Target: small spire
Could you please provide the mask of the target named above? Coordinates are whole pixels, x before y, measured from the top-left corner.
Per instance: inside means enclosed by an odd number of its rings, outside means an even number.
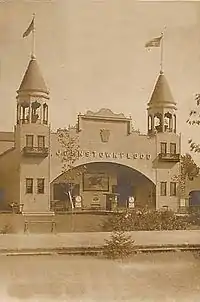
[[[164,107],[169,104],[175,106],[176,104],[176,103],[173,98],[170,88],[164,74],[163,70],[161,70],[155,85],[153,92],[151,96],[150,102],[147,104],[152,107],[155,106]]]
[[[37,62],[35,56],[32,56],[26,71],[22,81],[19,89],[18,92],[27,91],[32,91],[43,92],[48,94],[49,93],[44,80]]]

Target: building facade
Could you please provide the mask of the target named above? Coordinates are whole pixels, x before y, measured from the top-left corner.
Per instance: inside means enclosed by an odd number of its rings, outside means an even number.
[[[65,154],[58,138],[58,134],[51,131],[49,117],[49,92],[40,71],[36,58],[32,57],[30,61],[21,84],[17,92],[16,105],[16,124],[13,132],[0,132],[0,192],[1,204],[5,205],[14,202],[23,206],[23,212],[50,212],[54,206],[59,204],[67,210],[74,206],[79,209],[97,209],[110,211],[114,208],[125,208],[130,206],[139,208],[146,207],[156,209],[166,207],[175,211],[179,209],[180,202],[177,193],[177,184],[175,178],[180,172],[181,139],[177,131],[176,105],[164,74],[160,73],[156,81],[150,100],[147,105],[148,130],[146,134],[141,134],[133,129],[131,118],[126,118],[123,113],[115,114],[109,109],[102,108],[97,112],[88,111],[84,114],[79,114],[76,126],[70,129],[71,136],[77,136],[79,144],[78,152],[79,157],[74,164],[74,171],[84,167],[81,173],[75,173],[74,179],[67,179],[67,173],[63,172],[63,164],[61,159]],[[67,193],[70,185],[72,189],[71,194],[72,200]]]

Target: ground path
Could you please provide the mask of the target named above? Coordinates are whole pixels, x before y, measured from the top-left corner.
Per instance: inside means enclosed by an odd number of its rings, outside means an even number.
[[[92,232],[90,233],[81,233],[37,234],[10,234],[0,235],[0,252],[7,250],[17,251],[18,250],[28,249],[32,250],[41,249],[50,250],[64,248],[62,249],[72,248],[76,248],[101,247],[110,236],[110,233],[96,233]],[[200,247],[200,230],[188,230],[182,231],[137,231],[129,233],[135,241],[135,244],[140,247],[145,246],[153,247],[154,246],[168,246],[195,245]]]

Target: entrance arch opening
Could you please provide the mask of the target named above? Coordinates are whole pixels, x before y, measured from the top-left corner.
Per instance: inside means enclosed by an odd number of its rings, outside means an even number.
[[[192,190],[194,191],[190,191],[189,196],[189,204],[190,208],[200,208],[200,190]]]
[[[153,182],[140,172],[124,165],[107,162],[93,162],[85,165],[86,168],[84,172],[79,175],[76,172],[74,179],[70,180],[72,189],[71,192],[73,201],[73,205],[76,209],[76,201],[79,199],[79,208],[87,210],[95,209],[111,211],[115,208],[121,209],[125,209],[129,207],[136,208],[145,208],[156,209],[156,188]],[[70,210],[72,206],[69,199],[67,192],[70,185],[67,179],[67,172],[66,175],[62,174],[51,183],[51,199],[54,203],[57,201],[63,204],[63,208],[66,210]],[[74,168],[74,170],[79,169],[80,166]],[[81,206],[80,204],[81,199]]]

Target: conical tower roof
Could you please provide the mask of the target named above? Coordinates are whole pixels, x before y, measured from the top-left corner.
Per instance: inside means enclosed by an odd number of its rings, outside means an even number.
[[[149,100],[148,106],[153,107],[159,107],[172,106],[176,106],[176,102],[174,100],[169,86],[165,76],[164,76],[163,72],[160,72],[152,94],[151,97],[150,102]]]
[[[30,61],[24,76],[20,86],[18,92],[38,92],[49,93],[42,75],[38,64],[35,57],[32,57]]]

